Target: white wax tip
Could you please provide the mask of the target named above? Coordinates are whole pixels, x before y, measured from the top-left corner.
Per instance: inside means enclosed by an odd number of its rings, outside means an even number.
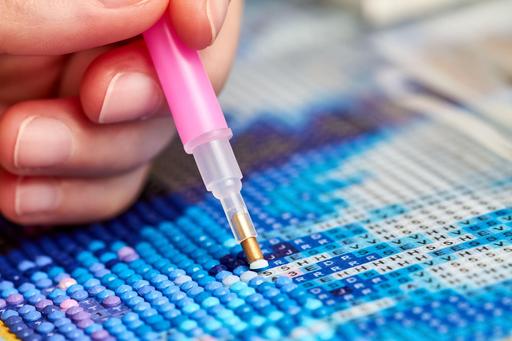
[[[265,268],[269,266],[269,262],[264,259],[260,259],[258,260],[253,261],[255,262],[250,263],[250,269],[252,270],[256,270]]]

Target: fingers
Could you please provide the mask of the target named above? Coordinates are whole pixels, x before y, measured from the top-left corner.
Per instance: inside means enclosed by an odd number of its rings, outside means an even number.
[[[140,40],[129,45],[115,49],[104,54],[93,62],[89,67],[83,78],[80,91],[81,102],[85,113],[91,121],[99,123],[114,123],[135,120],[152,116],[165,108],[165,101],[152,65],[151,59],[145,48],[144,41]]]
[[[137,197],[141,189],[148,171],[148,167],[144,166],[140,168],[119,176],[94,179],[33,177],[16,177],[0,169],[0,212],[9,219],[20,224],[36,224],[41,225],[78,223],[102,220],[112,217],[129,206]]]
[[[104,124],[124,122],[161,115],[168,116],[168,109],[149,55],[142,39],[131,44],[108,51],[97,58],[88,68],[83,78],[80,88],[80,99],[85,113],[91,121]],[[227,16],[225,24],[216,41],[212,46],[201,52],[201,57],[215,89],[218,93],[225,82],[234,58],[238,37],[241,9],[241,1],[234,1]],[[67,70],[73,74],[76,70]]]
[[[227,13],[224,24],[215,41],[210,47],[200,51],[201,58],[215,89],[219,92],[226,80],[233,63],[239,38],[241,20],[243,8],[243,0],[232,0]]]
[[[202,49],[208,46],[213,42],[220,31],[227,13],[230,0],[170,0],[169,9],[172,24],[180,38],[191,47],[198,49]]]
[[[103,45],[132,37],[144,31],[162,15],[168,3],[166,0],[46,0],[44,1],[0,1],[0,53],[19,54],[58,55]]]
[[[39,175],[77,177],[90,177],[107,176],[134,169],[148,162],[161,151],[170,140],[174,133],[171,120],[166,117],[162,117],[116,124],[98,125],[87,119],[81,109],[78,101],[69,99],[59,99],[57,100],[43,100],[22,103],[9,108],[0,118],[0,135],[2,139],[0,146],[0,165],[11,173],[19,175]]]

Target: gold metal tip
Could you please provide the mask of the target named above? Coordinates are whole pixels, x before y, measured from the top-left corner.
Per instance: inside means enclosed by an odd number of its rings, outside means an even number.
[[[234,227],[238,235],[239,240],[244,240],[247,238],[254,236],[254,227],[252,223],[251,219],[248,213],[244,212],[236,212],[231,219]]]
[[[255,237],[251,237],[242,241],[241,244],[242,247],[249,263],[252,263],[258,260],[260,260],[264,259],[261,249],[257,240]]]

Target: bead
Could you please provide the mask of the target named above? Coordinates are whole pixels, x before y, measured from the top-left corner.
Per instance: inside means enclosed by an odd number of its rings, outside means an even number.
[[[47,322],[43,322],[36,328],[37,332],[38,332],[42,334],[48,334],[53,331],[54,327],[55,326],[51,323]]]
[[[72,299],[65,299],[60,305],[61,309],[62,309],[65,311],[70,308],[78,306],[78,302],[76,300]]]
[[[13,293],[6,298],[6,302],[11,305],[16,305],[21,304],[24,300],[23,296],[22,295],[17,293]]]

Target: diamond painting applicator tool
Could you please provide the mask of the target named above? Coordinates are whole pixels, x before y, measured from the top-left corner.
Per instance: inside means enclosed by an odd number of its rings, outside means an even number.
[[[242,174],[229,141],[233,132],[228,128],[225,118],[210,81],[196,51],[188,47],[180,40],[171,26],[166,15],[143,34],[145,40],[174,120],[175,125],[186,152],[193,155],[207,190],[211,192],[221,203],[235,238],[242,245],[251,269],[260,269],[269,266],[264,258],[256,238],[257,234],[241,194]]]

